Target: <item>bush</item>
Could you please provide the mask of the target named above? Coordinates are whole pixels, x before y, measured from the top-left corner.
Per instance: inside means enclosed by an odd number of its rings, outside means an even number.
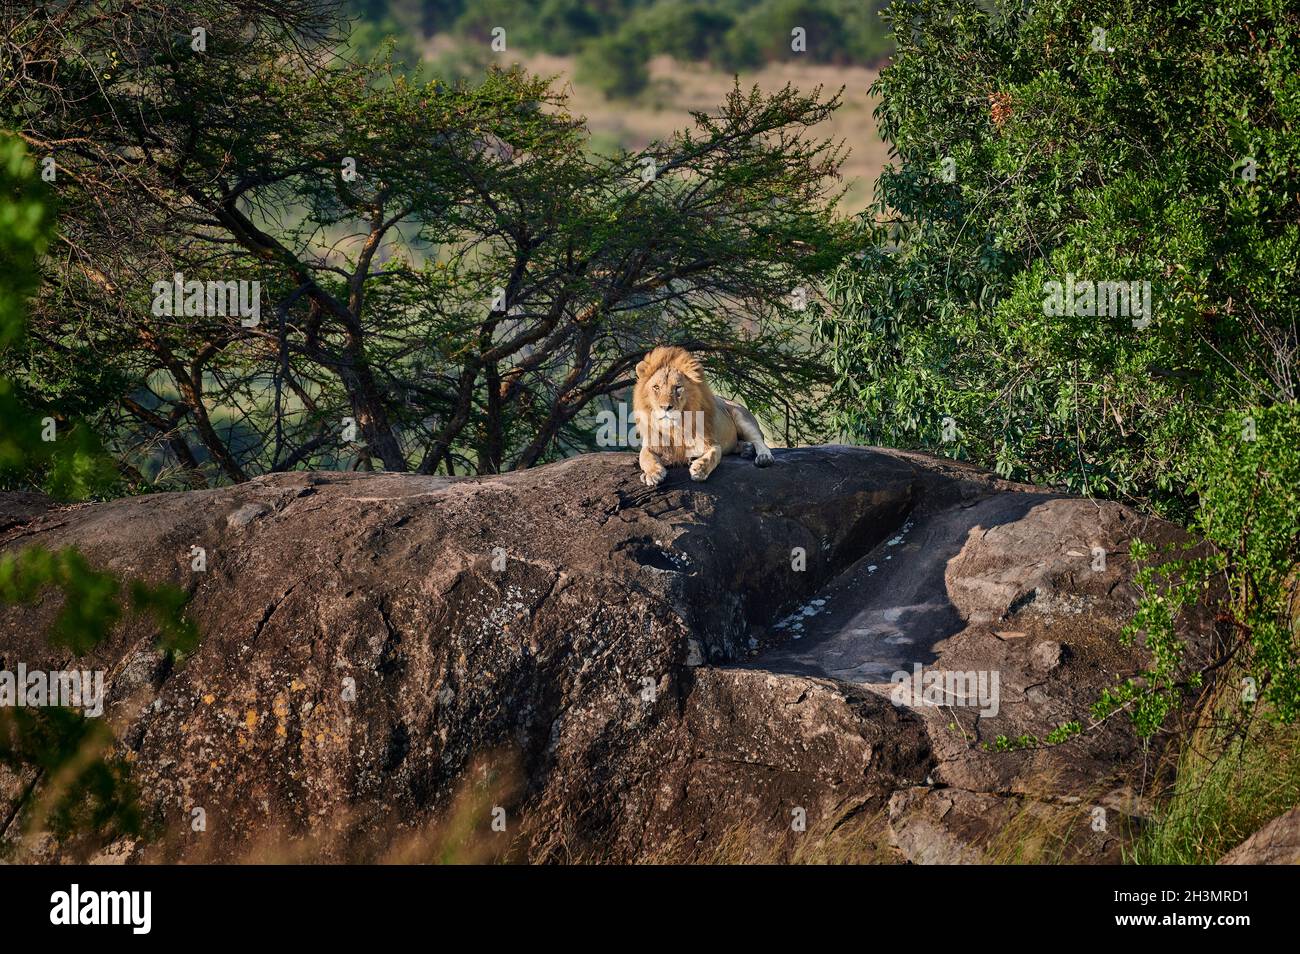
[[[1300,165],[1300,17],[1269,3],[1237,0],[1214,7],[1115,6],[1093,0],[1050,0],[1032,6],[920,0],[893,13],[898,54],[878,81],[880,133],[893,144],[897,161],[880,176],[875,204],[861,219],[861,254],[842,269],[834,284],[839,320],[821,325],[839,380],[836,392],[840,427],[860,441],[936,451],[976,461],[1018,479],[1151,504],[1166,515],[1189,518],[1196,507],[1192,485],[1201,439],[1223,410],[1295,401],[1295,329],[1300,321],[1300,213],[1289,188]],[[1090,314],[1086,300],[1062,313],[1047,301],[1048,282],[1065,282],[1150,281],[1154,316]]]
[[[701,4],[692,0],[662,0],[640,10],[623,32],[636,37],[651,53],[668,55],[682,62],[717,60],[727,33],[735,22],[735,16],[727,10]]]
[[[1201,506],[1193,528],[1215,546],[1228,597],[1224,612],[1242,647],[1236,664],[1241,674],[1243,707],[1257,706],[1266,717],[1289,724],[1300,720],[1300,405],[1291,404],[1226,415],[1215,441],[1207,447],[1196,488]]]
[[[637,95],[649,84],[646,49],[631,36],[620,34],[602,39],[587,47],[578,60],[575,77],[579,82],[593,86],[598,89],[608,98],[627,98]]]
[[[487,39],[494,27],[506,28],[508,49],[537,49],[557,55],[572,54],[582,49],[593,39],[611,34],[625,21],[627,13],[619,4],[596,6],[584,0],[544,0],[535,7],[523,7],[515,0],[469,0],[455,26],[457,32]]]
[[[737,22],[727,34],[713,60],[731,69],[759,66],[764,63],[804,58],[813,62],[847,65],[874,66],[891,52],[889,33],[879,15],[886,2],[855,2],[851,0],[767,0],[761,3],[738,8]],[[791,50],[792,30],[797,27],[804,28],[806,37],[806,50],[798,53]]]
[[[361,20],[354,23],[340,52],[358,62],[382,64],[391,54],[394,71],[407,74],[419,67],[422,57],[420,46],[412,32],[404,29],[395,21],[390,18],[377,21]]]

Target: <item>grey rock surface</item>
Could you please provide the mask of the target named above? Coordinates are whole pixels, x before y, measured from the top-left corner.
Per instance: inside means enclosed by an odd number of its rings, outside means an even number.
[[[298,473],[269,476],[231,487],[61,507],[34,495],[0,494],[0,548],[77,545],[96,566],[188,589],[203,639],[193,656],[172,667],[154,650],[149,620],[131,618],[81,666],[107,670],[109,718],[160,838],[111,849],[113,860],[238,860],[307,856],[324,860],[414,857],[430,829],[451,824],[476,779],[506,831],[469,826],[509,846],[496,854],[539,861],[723,860],[731,857],[812,858],[853,827],[872,845],[848,856],[882,861],[1113,860],[1150,784],[1152,758],[1120,719],[1059,748],[1000,752],[984,747],[999,736],[1040,735],[1085,713],[1098,691],[1141,668],[1143,651],[1117,639],[1136,602],[1127,541],[1173,542],[1182,532],[1124,507],[1007,483],[974,468],[918,454],[829,446],[781,450],[767,470],[731,457],[702,485],[675,471],[660,489],[639,485],[634,454],[593,454],[506,476],[461,479],[389,474]],[[53,595],[35,607],[0,607],[0,664],[61,669],[72,661],[40,636],[58,604]],[[20,824],[11,807],[28,780],[0,777],[0,817]],[[1209,615],[1188,621],[1188,641],[1208,648],[1211,625]],[[926,705],[925,676],[938,673],[943,705]],[[191,572],[192,547],[206,551],[207,571]]]

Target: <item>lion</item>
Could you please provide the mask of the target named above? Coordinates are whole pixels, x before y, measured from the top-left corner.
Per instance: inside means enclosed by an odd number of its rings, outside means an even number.
[[[746,453],[752,444],[755,466],[766,467],[773,462],[773,454],[764,440],[757,419],[742,404],[715,396],[707,383],[699,360],[684,348],[662,345],[650,351],[636,367],[637,380],[633,392],[634,414],[642,441],[639,459],[642,483],[653,488],[666,479],[668,467],[688,465],[692,481],[705,482],[725,454]]]

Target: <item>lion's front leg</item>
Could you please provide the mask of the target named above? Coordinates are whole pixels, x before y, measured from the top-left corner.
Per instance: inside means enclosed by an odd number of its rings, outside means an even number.
[[[722,455],[720,446],[716,444],[705,445],[702,452],[692,460],[689,468],[691,479],[698,482],[705,481],[719,463]]]
[[[658,486],[666,477],[667,471],[663,464],[653,452],[643,445],[639,454],[639,464],[641,471],[640,481],[649,487]]]

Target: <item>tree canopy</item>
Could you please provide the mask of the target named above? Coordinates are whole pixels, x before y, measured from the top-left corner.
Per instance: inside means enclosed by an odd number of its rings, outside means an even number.
[[[1156,5],[1059,0],[1031,4],[921,1],[891,8],[900,53],[878,81],[880,129],[898,159],[879,179],[875,205],[862,222],[863,250],[836,276],[836,321],[823,325],[836,367],[840,425],[866,442],[934,449],[979,461],[1018,479],[1151,503],[1186,517],[1199,439],[1221,412],[1295,401],[1300,283],[1300,197],[1294,188],[1300,160],[1300,16],[1291,4],[1272,2]],[[1122,282],[1150,283],[1154,314],[1106,314],[1104,306],[1052,309],[1050,284]]]
[[[59,414],[91,416],[132,481],[190,486],[306,466],[378,466],[391,470],[496,472],[594,445],[593,411],[631,383],[631,368],[650,345],[670,341],[704,353],[719,384],[793,435],[817,425],[813,414],[771,396],[814,388],[826,375],[807,343],[803,319],[817,312],[816,287],[847,248],[848,227],[833,213],[840,148],[808,132],[838,104],[836,96],[785,89],[769,96],[737,86],[719,107],[667,141],[609,158],[586,149],[586,130],[544,79],[493,69],[475,83],[446,84],[335,57],[340,26],[311,3],[195,2],[178,5],[129,0],[110,17],[91,4],[44,8],[4,24],[4,48],[11,65],[0,87],[0,113],[41,160],[52,160],[58,212],[45,292],[33,308],[30,346],[10,352],[5,368]],[[257,308],[238,313],[210,303],[213,283]]]

